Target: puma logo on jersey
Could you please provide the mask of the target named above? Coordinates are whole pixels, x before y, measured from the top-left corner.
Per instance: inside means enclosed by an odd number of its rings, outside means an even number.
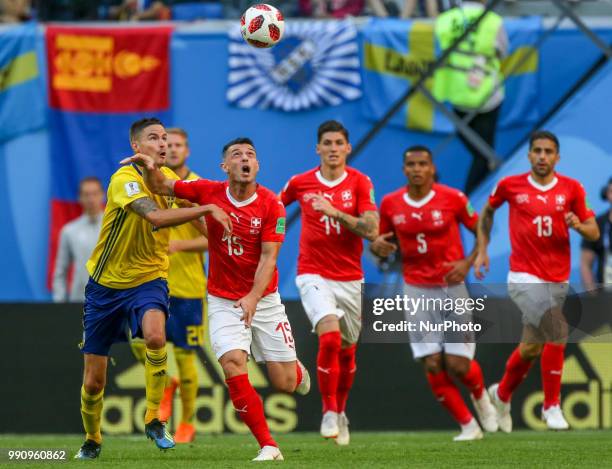
[[[327,198],[331,201],[333,201],[333,194],[323,193],[323,197],[326,198]]]
[[[422,213],[420,212],[412,212],[411,215],[411,217],[420,220],[418,221],[422,221]]]
[[[330,368],[327,368],[317,367],[318,371],[321,371],[322,373],[329,374],[330,370]]]
[[[234,213],[235,212],[230,212],[230,216],[234,217],[236,221],[236,223],[239,223],[239,216]]]
[[[536,195],[536,197],[537,199],[542,201],[543,203],[547,204],[548,201],[547,196],[540,195]]]
[[[239,409],[235,408],[235,410],[236,412],[245,413],[247,412],[247,409],[248,405],[245,405],[243,408]]]

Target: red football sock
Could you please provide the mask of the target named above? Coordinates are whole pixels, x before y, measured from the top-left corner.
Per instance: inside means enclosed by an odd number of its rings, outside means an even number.
[[[541,375],[544,394],[544,410],[552,406],[560,404],[560,398],[561,382],[564,359],[565,344],[545,343],[541,356]]]
[[[298,361],[296,359],[296,388],[301,384],[303,377],[303,373]]]
[[[476,360],[472,360],[468,372],[460,378],[461,382],[466,386],[474,397],[477,400],[481,398],[484,390],[484,380],[482,371],[480,366]]]
[[[527,376],[528,372],[534,361],[522,358],[519,351],[519,346],[513,352],[507,361],[504,375],[500,381],[497,393],[500,399],[504,402],[509,402],[513,392]]]
[[[431,388],[436,399],[450,412],[453,417],[460,425],[464,425],[470,422],[473,417],[466,405],[458,389],[448,375],[446,371],[442,370],[436,374],[427,373],[427,377]]]
[[[321,394],[323,406],[323,413],[329,411],[338,412],[336,395],[338,386],[339,372],[339,355],[341,347],[341,336],[339,331],[333,331],[322,334],[319,338],[319,349],[317,357],[317,372],[319,388]]]
[[[356,370],[356,363],[355,359],[356,345],[354,344],[341,350],[339,359],[340,369],[337,393],[337,402],[338,412],[344,412],[345,410],[349,392],[353,384]]]
[[[248,374],[243,374],[226,379],[231,399],[234,407],[242,420],[249,428],[261,447],[268,446],[278,446],[276,442],[272,439],[265,416],[261,398],[249,382]]]

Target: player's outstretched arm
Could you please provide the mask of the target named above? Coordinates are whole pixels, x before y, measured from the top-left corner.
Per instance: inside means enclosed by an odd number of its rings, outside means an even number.
[[[489,259],[487,249],[490,239],[490,235],[492,228],[495,209],[487,202],[481,212],[477,227],[477,252],[474,264],[474,272],[476,277],[480,280],[484,278],[485,272],[489,272]]]
[[[196,238],[190,239],[180,239],[170,240],[169,249],[169,253],[172,254],[176,252],[203,252],[208,250],[208,240],[206,236],[201,236]]]
[[[250,327],[253,317],[255,313],[257,304],[262,297],[272,279],[281,245],[281,242],[263,242],[261,254],[254,278],[254,282],[251,291],[245,296],[235,302],[234,307],[241,307],[243,311],[243,315],[240,319],[245,322],[245,327]]]
[[[367,240],[372,241],[378,236],[379,222],[379,216],[377,212],[373,210],[366,211],[359,217],[355,217],[333,207],[329,201],[324,198],[321,194],[317,194],[312,199],[312,205],[315,210],[337,220],[342,225],[350,231]]]
[[[230,233],[232,229],[232,224],[228,214],[216,205],[212,204],[188,208],[168,209],[160,209],[154,201],[147,197],[143,197],[136,200],[127,206],[133,211],[157,228],[162,228],[174,226],[182,224],[206,215],[209,215],[222,224],[226,232]]]
[[[167,178],[157,166],[152,157],[139,153],[120,161],[120,164],[136,164],[143,169],[143,177],[145,184],[153,193],[161,195],[174,196],[174,185],[176,180]]]
[[[577,215],[570,211],[565,214],[565,220],[568,226],[576,231],[585,239],[589,241],[597,241],[600,236],[600,230],[595,218],[591,217],[587,219],[583,222],[581,222]]]

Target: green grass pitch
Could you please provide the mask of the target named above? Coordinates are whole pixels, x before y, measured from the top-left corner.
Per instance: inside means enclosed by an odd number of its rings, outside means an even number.
[[[331,441],[325,441],[315,433],[297,433],[279,436],[278,440],[285,458],[283,467],[317,468],[322,467],[433,467],[437,468],[474,467],[552,468],[567,467],[612,467],[612,431],[584,431],[552,432],[517,431],[509,435],[499,433],[486,436],[482,441],[457,443],[451,441],[453,432],[375,433],[355,432],[349,447],[338,447]],[[106,437],[100,459],[94,462],[82,462],[71,460],[67,463],[37,463],[23,462],[7,464],[6,456],[0,463],[0,468],[71,467],[171,468],[229,467],[250,466],[249,462],[257,453],[257,445],[252,437],[233,435],[213,436],[199,435],[195,443],[188,445],[180,445],[174,450],[163,453],[156,449],[144,436]],[[82,436],[70,435],[0,435],[0,448],[66,448],[71,459],[82,442]]]

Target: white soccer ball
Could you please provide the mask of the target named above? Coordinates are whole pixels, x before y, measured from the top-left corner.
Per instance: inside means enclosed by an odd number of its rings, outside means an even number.
[[[252,46],[259,48],[268,48],[273,46],[281,40],[284,30],[284,19],[281,12],[276,8],[270,5],[264,4],[257,4],[248,8],[241,18],[240,23],[242,36],[246,42]]]

